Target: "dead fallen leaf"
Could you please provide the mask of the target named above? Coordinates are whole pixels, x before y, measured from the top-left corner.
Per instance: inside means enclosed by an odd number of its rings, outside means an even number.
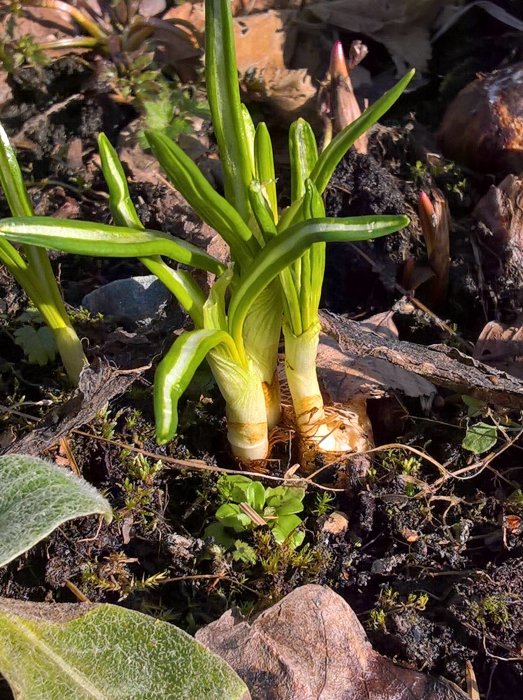
[[[474,356],[485,363],[493,366],[500,370],[505,371],[523,380],[523,318],[513,325],[508,327],[496,321],[488,322],[481,332],[475,347]]]
[[[373,700],[467,700],[467,696],[456,686],[446,681],[397,666],[373,650],[356,615],[342,598],[327,588],[316,585],[306,585],[295,590],[278,603],[261,614],[251,623],[244,620],[237,612],[229,611],[197,633],[197,639],[224,658],[237,672],[248,685],[253,700]]]
[[[393,2],[383,2],[379,0],[324,0],[318,3],[313,0],[307,4],[308,11],[329,25],[352,32],[362,33],[385,45],[390,53],[399,73],[404,73],[411,65],[421,71],[426,70],[431,54],[429,30],[441,9],[448,4],[459,5],[464,0],[397,0]]]

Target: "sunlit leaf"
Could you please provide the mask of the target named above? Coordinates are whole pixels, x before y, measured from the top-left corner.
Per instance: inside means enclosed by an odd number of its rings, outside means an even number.
[[[184,632],[172,625],[135,611],[112,605],[26,603],[0,597],[0,670],[15,692],[17,699],[30,700],[246,700],[249,696],[245,685],[227,663]]]
[[[87,482],[77,477],[67,470],[32,456],[18,455],[0,456],[0,566],[4,565],[29,549],[63,523],[73,518],[97,513],[102,514],[110,521],[111,509],[106,499]]]

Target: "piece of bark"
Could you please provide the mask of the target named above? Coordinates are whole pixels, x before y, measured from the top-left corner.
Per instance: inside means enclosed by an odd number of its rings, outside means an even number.
[[[322,387],[332,402],[352,405],[355,399],[374,399],[386,397],[391,391],[398,391],[411,398],[419,398],[424,405],[429,405],[437,393],[435,386],[424,378],[412,372],[378,357],[357,355],[343,350],[334,338],[321,334],[317,358],[318,374]]]
[[[373,650],[356,615],[344,600],[328,588],[316,585],[306,585],[295,590],[278,603],[261,614],[250,624],[233,611],[226,612],[221,618],[200,630],[195,637],[227,661],[236,671],[248,686],[253,700],[459,700],[468,698],[458,687],[446,681],[416,672],[396,665]]]
[[[490,367],[455,349],[440,345],[427,347],[404,341],[395,341],[384,338],[370,331],[364,330],[358,323],[322,310],[320,314],[323,331],[337,339],[344,353],[355,358],[379,358],[405,370],[425,378],[437,386],[462,394],[467,394],[485,402],[515,409],[523,408],[523,383],[516,378],[494,368]]]
[[[112,368],[106,363],[101,361],[96,365],[92,365],[83,370],[81,374],[78,387],[72,396],[63,403],[51,409],[33,430],[5,448],[0,450],[0,454],[17,453],[36,455],[41,455],[56,444],[73,430],[91,421],[98,411],[102,409],[111,399],[124,393],[127,389],[141,374],[140,370],[120,372]]]

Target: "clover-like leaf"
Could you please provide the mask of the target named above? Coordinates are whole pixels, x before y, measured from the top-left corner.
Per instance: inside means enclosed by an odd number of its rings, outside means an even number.
[[[29,362],[29,363],[44,366],[54,359],[56,355],[57,349],[55,338],[51,330],[46,325],[39,328],[24,325],[14,331],[15,343],[21,347]]]
[[[275,541],[279,544],[283,544],[291,534],[302,522],[301,518],[293,514],[280,516],[271,528]]]

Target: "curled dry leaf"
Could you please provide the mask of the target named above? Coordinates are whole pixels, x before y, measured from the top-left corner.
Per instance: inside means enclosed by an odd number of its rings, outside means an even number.
[[[495,321],[490,322],[483,328],[476,344],[474,356],[485,363],[494,366],[500,370],[505,371],[523,380],[523,321],[521,317],[517,323],[509,327]]]
[[[316,585],[307,585],[295,590],[276,605],[262,613],[250,624],[231,611],[198,632],[196,638],[224,658],[238,673],[248,686],[253,700],[346,700],[466,700],[467,696],[458,688],[449,682],[397,666],[373,650],[355,614],[342,598],[327,588]]]
[[[523,299],[523,178],[509,175],[497,186],[493,185],[475,207],[472,215],[483,225],[480,230],[484,251],[482,258],[482,270],[486,279],[506,297],[508,288],[512,297],[512,307],[519,313]],[[502,264],[503,275],[500,275],[500,260]],[[506,284],[510,279],[510,285]]]

